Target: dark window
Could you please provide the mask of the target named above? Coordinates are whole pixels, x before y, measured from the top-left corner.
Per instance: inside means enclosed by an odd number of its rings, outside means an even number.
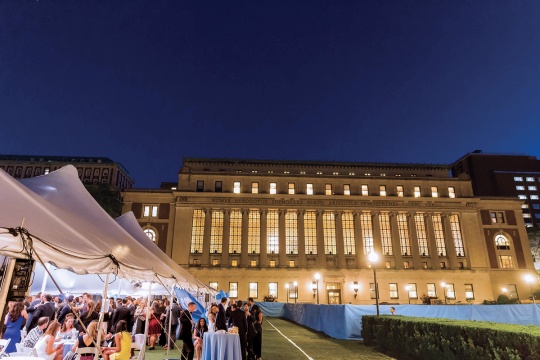
[[[222,181],[216,181],[215,184],[215,192],[222,192]]]
[[[204,181],[200,180],[197,181],[197,186],[196,191],[199,192],[203,192],[204,190]],[[217,183],[216,186],[217,188]]]

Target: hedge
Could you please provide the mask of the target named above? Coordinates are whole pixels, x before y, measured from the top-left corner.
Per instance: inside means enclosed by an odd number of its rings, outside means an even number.
[[[448,359],[470,360],[489,359],[524,359],[529,360],[540,359],[540,328],[533,325],[528,326],[509,324],[474,321],[466,321],[436,318],[426,318],[395,316],[370,316],[362,316],[362,336],[366,345],[375,345],[378,349],[399,359],[435,359],[439,360]]]

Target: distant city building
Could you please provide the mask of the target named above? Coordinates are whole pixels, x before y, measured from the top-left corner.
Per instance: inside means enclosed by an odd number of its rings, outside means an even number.
[[[521,206],[523,218],[527,227],[540,225],[540,191],[540,160],[533,156],[517,155],[485,154],[478,150],[464,156],[452,164],[452,176],[471,179],[474,194],[481,197],[490,196],[506,196],[520,199],[523,203]],[[491,214],[493,223],[497,223],[496,214]]]
[[[119,163],[105,157],[86,157],[64,156],[21,155],[0,155],[0,168],[15,178],[28,178],[47,174],[64,166],[70,164],[77,168],[78,174],[83,184],[88,185],[109,184],[121,191],[132,188],[134,183],[126,169]]]
[[[376,266],[381,301],[389,303],[421,303],[422,294],[443,301],[480,303],[485,299],[495,299],[505,291],[510,298],[527,299],[531,293],[523,275],[534,273],[534,268],[519,199],[474,196],[471,180],[466,177],[451,177],[449,165],[212,159],[185,158],[176,183],[163,183],[161,189],[133,189],[123,192],[124,212],[133,211],[143,229],[163,251],[203,282],[229,293],[234,300],[252,297],[260,301],[268,294],[283,301],[365,304],[374,304],[375,292],[372,267]],[[374,251],[379,255],[379,261],[371,263],[367,256]]]

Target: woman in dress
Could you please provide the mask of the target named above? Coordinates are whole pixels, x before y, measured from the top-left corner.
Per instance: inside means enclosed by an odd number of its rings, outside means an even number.
[[[87,328],[88,332],[85,334],[78,336],[78,337],[72,349],[72,352],[75,353],[78,348],[91,347],[95,347],[95,343],[97,340],[97,334],[98,321],[92,321]],[[80,360],[93,360],[95,354],[81,354]]]
[[[38,357],[48,360],[63,360],[63,344],[61,343],[54,348],[55,336],[60,328],[60,323],[54,321],[49,324],[49,326],[43,335],[38,341],[33,348],[36,350]]]
[[[75,329],[74,324],[74,315],[72,314],[68,314],[65,318],[64,322],[62,325],[60,330],[56,336],[56,341],[71,339],[76,339],[78,335],[78,331]]]
[[[253,349],[257,360],[261,358],[262,350],[262,332],[263,314],[259,306],[255,304],[252,307],[252,314],[255,318],[254,326],[257,333],[253,339]]]
[[[87,311],[83,312],[80,316],[80,318],[86,329],[90,323],[95,320],[98,320],[99,316],[99,315],[95,310],[95,305],[94,301],[90,300],[87,304]]]
[[[4,324],[6,328],[4,335],[4,339],[12,339],[6,349],[6,353],[17,352],[15,344],[21,342],[21,334],[20,330],[24,319],[27,319],[28,315],[22,302],[13,302],[10,308],[8,313],[5,318]]]
[[[193,334],[193,341],[197,360],[200,360],[202,351],[204,333],[208,332],[208,328],[205,317],[201,317],[197,323]]]
[[[212,305],[208,313],[208,332],[215,332],[215,324],[218,311],[218,307],[216,304],[212,304]]]
[[[155,350],[155,344],[161,333],[161,326],[160,319],[161,315],[161,311],[158,301],[153,301],[149,319],[148,333],[149,337],[149,350]]]
[[[102,348],[103,354],[105,360],[129,360],[131,356],[131,346],[132,344],[131,333],[128,332],[127,328],[127,324],[125,320],[119,320],[116,326],[115,343],[116,347],[110,347]]]
[[[147,309],[146,305],[146,301],[145,299],[141,299],[137,308],[136,309],[135,313],[136,323],[134,329],[135,327],[135,334],[143,334],[145,329],[146,313]]]

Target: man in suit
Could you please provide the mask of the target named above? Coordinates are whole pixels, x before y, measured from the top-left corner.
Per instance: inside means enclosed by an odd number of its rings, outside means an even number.
[[[40,292],[35,295],[34,299],[27,308],[28,317],[26,320],[26,329],[28,334],[37,324],[37,319],[40,319],[36,317],[36,321],[33,321],[34,317],[34,313],[38,305],[42,303],[41,296],[41,292]]]
[[[246,315],[243,310],[237,307],[237,304],[233,303],[231,305],[231,311],[229,319],[229,326],[236,326],[238,329],[238,334],[240,338],[241,349],[242,353],[242,360],[246,360],[246,355],[247,333],[248,327],[247,322]]]
[[[73,295],[69,295],[66,299],[66,303],[62,308],[59,314],[58,318],[58,322],[62,325],[67,314],[72,313],[71,307],[73,304],[74,297]]]
[[[178,305],[176,299],[173,299],[173,303],[170,306],[170,311],[167,309],[165,325],[166,323],[166,329],[168,332],[168,325],[170,321],[171,327],[170,340],[168,344],[163,347],[166,349],[173,349],[176,338],[177,329],[179,322],[179,318],[181,313],[181,309]]]
[[[193,302],[189,302],[187,310],[182,311],[180,315],[180,321],[181,325],[180,334],[179,338],[183,341],[182,354],[182,359],[193,360],[194,354],[194,346],[192,336],[192,332],[194,324],[195,324],[191,315],[191,314],[196,308],[196,304]]]
[[[215,326],[216,326],[216,330],[227,330],[226,308],[227,302],[227,298],[224,296],[221,300],[220,304],[218,306],[218,314],[217,314]]]
[[[38,319],[42,317],[47,317],[51,320],[53,320],[55,316],[56,312],[55,304],[54,304],[52,296],[49,294],[42,294],[42,298],[45,302],[36,306],[35,309],[32,320],[32,323],[29,329],[33,329],[37,324]]]
[[[132,329],[132,324],[133,318],[131,315],[130,309],[128,307],[128,298],[123,298],[121,304],[117,308],[114,313],[112,319],[113,329],[115,329],[117,324],[120,320],[125,320],[126,322],[127,328],[130,333]]]

